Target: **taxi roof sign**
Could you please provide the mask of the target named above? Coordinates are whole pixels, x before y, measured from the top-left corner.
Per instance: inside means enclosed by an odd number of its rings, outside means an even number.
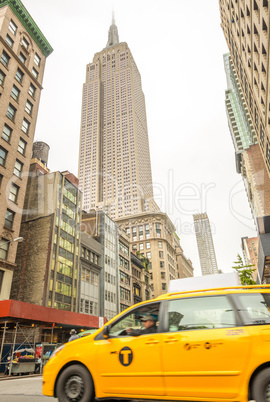
[[[241,285],[238,274],[236,272],[227,273],[201,276],[187,278],[172,280],[170,280],[168,293],[178,292],[193,291],[202,289],[206,290],[208,289],[230,287],[239,286]]]

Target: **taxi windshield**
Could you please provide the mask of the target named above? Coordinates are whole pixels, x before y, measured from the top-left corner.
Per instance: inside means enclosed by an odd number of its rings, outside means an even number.
[[[270,294],[266,293],[255,293],[253,294],[238,294],[238,298],[240,305],[238,310],[243,319],[245,324],[270,324]]]

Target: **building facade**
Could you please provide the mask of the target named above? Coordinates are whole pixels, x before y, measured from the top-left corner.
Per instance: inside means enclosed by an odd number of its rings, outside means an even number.
[[[245,99],[231,56],[227,53],[224,57],[224,62],[228,88],[226,91],[226,108],[229,127],[235,151],[236,171],[241,174],[245,186],[246,192],[253,217],[255,222],[257,217],[266,215],[270,213],[270,179],[267,173],[253,125]]]
[[[19,235],[30,161],[41,92],[46,59],[53,50],[48,42],[20,0],[0,0],[0,135],[0,206],[0,299],[9,299],[16,256],[17,242],[13,239],[18,239]]]
[[[134,304],[132,296],[132,275],[131,256],[129,238],[126,233],[118,228],[118,256],[119,278],[119,311],[122,311],[133,304]]]
[[[241,240],[241,245],[244,263],[244,265],[254,265],[250,268],[256,269],[255,270],[253,274],[254,278],[255,281],[257,277],[257,271],[259,247],[259,237],[247,238],[249,237],[242,237]]]
[[[176,254],[176,266],[178,273],[178,278],[183,279],[181,278],[193,277],[194,275],[194,269],[191,260],[189,259],[184,255],[182,247],[179,244],[179,247],[177,247]]]
[[[67,171],[33,175],[29,177],[24,205],[24,212],[21,227],[20,235],[24,238],[24,242],[19,244],[16,261],[17,266],[14,272],[11,294],[11,298],[17,300],[49,307],[76,312],[80,309],[78,296],[79,288],[79,266],[81,203],[81,193],[78,188],[78,179]],[[41,164],[40,168],[31,166],[33,171],[41,172],[45,165],[34,158],[33,164]]]
[[[118,289],[118,236],[116,223],[111,219],[102,211],[91,211],[88,213],[83,213],[82,217],[81,230],[91,236],[99,242],[101,246],[101,259],[100,264],[103,268],[100,272],[100,316],[105,316],[108,320],[114,317],[119,312]]]
[[[153,199],[152,177],[146,115],[145,101],[142,89],[140,74],[127,43],[119,43],[117,28],[113,20],[109,33],[107,46],[100,52],[95,54],[93,62],[87,65],[86,72],[86,81],[83,88],[81,130],[80,137],[79,172],[80,190],[84,193],[83,209],[87,211],[97,208],[101,208],[113,219],[115,218],[158,208]]]
[[[268,0],[256,0],[252,1],[246,0],[239,2],[236,0],[229,2],[226,0],[220,0],[220,6],[221,24],[234,66],[251,119],[268,176],[270,176],[270,129],[269,68],[268,62],[269,56],[269,7]]]
[[[100,316],[100,274],[102,269],[101,260],[101,244],[96,240],[89,235],[81,231],[81,253],[80,260],[79,283],[80,288],[79,291],[80,307],[79,312],[85,314]]]
[[[193,217],[196,237],[199,255],[202,275],[219,274],[215,252],[211,228],[208,216],[206,213],[201,213],[199,214],[194,214]]]
[[[179,240],[175,232],[175,228],[171,221],[166,214],[161,212],[149,213],[144,213],[135,215],[128,217],[119,218],[116,221],[120,229],[124,230],[129,237],[132,251],[140,257],[143,257],[149,260],[149,270],[151,274],[151,297],[156,297],[167,292],[170,279],[178,279],[178,273],[176,257],[178,253]]]
[[[143,301],[151,299],[152,287],[151,289],[152,278],[152,274],[149,268],[149,263],[142,258],[140,258],[133,253],[131,253],[131,259],[132,281],[132,288],[133,304],[139,303]]]

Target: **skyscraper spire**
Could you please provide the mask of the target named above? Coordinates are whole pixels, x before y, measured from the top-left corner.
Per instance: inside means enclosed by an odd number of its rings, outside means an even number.
[[[108,36],[108,41],[106,47],[114,46],[115,45],[119,43],[119,39],[117,26],[115,25],[114,10],[112,10],[112,23],[109,29]]]

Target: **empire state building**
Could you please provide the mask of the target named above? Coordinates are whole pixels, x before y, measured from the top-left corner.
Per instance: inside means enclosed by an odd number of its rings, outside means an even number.
[[[88,64],[86,70],[86,81],[83,86],[82,112],[81,121],[79,165],[78,173],[80,184],[80,190],[84,193],[83,209],[87,211],[91,209],[102,209],[114,219],[143,212],[159,210],[153,199],[153,188],[145,103],[140,74],[127,43],[119,43],[118,31],[113,17],[109,31],[107,46],[100,52],[95,54],[92,63]]]

